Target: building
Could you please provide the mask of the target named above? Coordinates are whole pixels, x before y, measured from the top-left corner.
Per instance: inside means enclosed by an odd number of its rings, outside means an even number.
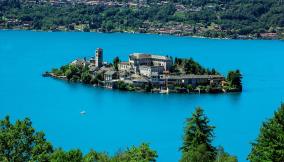
[[[109,71],[105,72],[104,76],[104,80],[107,81],[112,81],[110,80],[118,79],[118,72],[116,71]]]
[[[119,79],[121,80],[125,80],[130,79],[130,73],[127,71],[119,71]]]
[[[143,65],[150,66],[163,66],[164,68],[164,70],[169,70],[171,68],[172,64],[172,59],[170,57],[157,55],[148,54],[140,53],[134,53],[130,55],[129,56],[129,64],[133,66],[135,70],[138,70],[137,66],[138,67]]]
[[[91,64],[87,61],[85,60],[87,59],[81,60],[83,59],[77,59],[73,61],[69,64],[74,65],[78,67],[82,67],[81,68],[89,66]]]
[[[104,73],[104,77],[105,87],[110,88],[114,88],[115,84],[118,80],[119,76],[117,71],[111,71],[113,70],[109,71],[108,71]]]
[[[155,72],[151,73],[151,75],[150,80],[153,85],[159,85],[160,83],[160,75],[156,72]]]
[[[98,48],[96,49],[95,62],[95,66],[100,68],[101,66],[102,68],[103,62],[103,49],[102,48]]]
[[[151,77],[152,73],[154,73],[161,74],[165,71],[164,66],[149,66],[141,65],[143,66],[139,66],[139,70],[140,74],[144,76]]]
[[[208,85],[212,83],[217,84],[222,84],[220,83],[226,79],[223,76],[219,75],[197,75],[191,74],[189,75],[168,75],[170,76],[161,75],[160,82],[163,83],[167,82],[167,84],[174,85],[191,85],[195,87],[195,86],[202,85]]]
[[[118,63],[118,70],[121,71],[130,71],[131,70],[131,66],[129,62],[122,62]]]
[[[132,81],[134,86],[142,87],[149,84],[151,82],[145,78],[138,78],[133,80]]]

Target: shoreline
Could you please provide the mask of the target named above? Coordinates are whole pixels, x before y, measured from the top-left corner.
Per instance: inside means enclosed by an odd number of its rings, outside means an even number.
[[[94,88],[101,88],[105,90],[113,90],[123,92],[135,92],[139,93],[156,94],[166,95],[171,94],[195,94],[193,95],[200,94],[226,94],[231,93],[229,94],[236,93],[240,93],[243,91],[237,90],[230,90],[230,91],[222,89],[217,91],[211,91],[203,90],[195,91],[197,90],[179,92],[177,91],[171,91],[173,90],[166,92],[161,90],[155,89],[153,89],[149,92],[148,92],[144,90],[123,90],[116,88],[110,88],[103,85],[95,84],[88,84],[81,82],[83,81],[79,81],[73,82],[75,81],[70,81],[65,77],[67,76],[58,76],[51,72],[46,72],[41,75],[44,77],[48,77],[59,80],[66,81],[69,83],[73,83],[77,84],[78,83],[84,85],[90,86]],[[103,82],[102,80],[101,82]]]
[[[42,74],[43,77],[52,77],[58,79],[74,82],[78,82],[90,85],[94,85],[105,88],[112,89],[117,89],[123,91],[133,91],[165,93],[217,93],[242,92],[242,84],[241,82],[242,76],[239,70],[230,70],[228,73],[226,78],[214,69],[207,69],[191,58],[190,59],[159,55],[140,53],[133,53],[129,55],[128,61],[123,61],[116,57],[113,59],[113,63],[103,62],[103,48],[96,48],[95,56],[88,59],[85,57],[82,59],[78,58],[67,64],[63,65],[59,68],[54,68],[50,71],[47,71]]]
[[[142,91],[132,90],[134,91],[122,90],[116,89],[104,87],[104,86],[88,84],[84,84],[80,81],[81,82],[75,82],[69,81],[66,79],[61,78],[60,76],[51,75],[49,76],[42,76],[45,77],[49,77],[53,79],[61,80],[62,81],[67,81],[69,84],[69,82],[77,84],[75,83],[78,83],[84,85],[91,86],[89,87],[96,88],[100,88],[105,90],[109,90],[113,91],[113,90],[121,92],[129,92],[144,93],[159,94],[163,95],[176,94],[225,94],[229,92],[217,93],[208,93],[210,92],[204,93],[198,93],[194,92],[184,93],[177,93],[177,92],[175,93],[171,92],[167,93],[151,92]],[[241,92],[237,92],[235,93],[239,93]],[[50,72],[49,74],[51,74]]]
[[[106,32],[96,31],[89,31],[73,30],[58,30],[54,31],[50,30],[44,30],[26,29],[0,29],[0,31],[22,31],[41,32],[50,32],[54,33],[59,32],[65,33],[64,32],[68,33],[67,32],[73,33],[71,32],[78,33],[93,33],[112,34],[116,33],[137,34],[141,34],[152,35],[169,36],[185,38],[193,38],[202,39],[221,40],[250,40],[269,41],[280,41],[284,40],[284,39],[280,39],[262,38],[261,39],[253,37],[245,39],[237,38],[236,39],[232,38],[224,37],[226,38],[214,37],[208,37],[196,35],[182,35],[166,33],[156,33],[144,32],[146,33],[140,32],[121,31]]]

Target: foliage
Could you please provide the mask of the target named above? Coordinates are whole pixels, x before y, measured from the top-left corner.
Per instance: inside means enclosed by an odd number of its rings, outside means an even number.
[[[89,68],[87,67],[81,67],[76,65],[70,64],[62,66],[60,69],[53,68],[51,72],[58,76],[62,76],[60,75],[66,76],[66,78],[70,81],[75,81],[73,82],[80,81],[81,81],[86,84],[95,83],[97,83],[97,77],[93,78],[89,71]]]
[[[187,59],[179,58],[175,58],[175,61],[173,66],[174,68],[175,69],[171,69],[175,72],[189,74],[203,75],[204,74],[218,74],[215,69],[209,70],[211,69],[206,69],[200,65],[200,64],[192,59],[193,58]]]
[[[238,162],[237,158],[234,156],[232,156],[225,152],[223,147],[218,147],[217,149],[217,153],[216,160],[213,162]]]
[[[80,79],[80,71],[79,67],[78,67],[74,65],[69,65],[68,69],[65,71],[65,76],[66,76],[68,80],[72,80],[72,78],[75,82],[79,77]]]
[[[237,71],[230,71],[227,76],[227,80],[231,83],[232,86],[240,90],[241,92],[242,88],[242,80],[241,82],[242,76],[239,70],[235,70]]]
[[[123,81],[118,81],[117,84],[117,89],[124,91],[134,91],[135,89],[133,85],[131,84],[126,83]]]
[[[194,88],[190,83],[189,86],[188,84],[186,88],[188,89],[189,93],[190,92],[194,90]]]
[[[83,156],[81,151],[77,149],[76,150],[72,150],[65,152],[65,151],[61,149],[58,149],[54,151],[50,157],[49,161],[50,160],[52,162],[78,162],[82,161]]]
[[[156,152],[156,151],[151,150],[148,144],[142,143],[139,147],[135,147],[133,146],[130,148],[129,148],[124,152],[118,154],[114,157],[114,161],[127,162],[155,162],[158,156]]]
[[[8,116],[6,116],[5,119],[0,121],[0,161],[20,161],[24,162],[31,161],[47,161],[49,156],[53,151],[52,145],[46,141],[45,136],[43,132],[36,132],[32,125],[31,121],[27,118],[22,121],[18,120],[14,123],[16,124],[12,124]]]
[[[284,104],[281,104],[281,107],[277,110],[279,111],[275,112],[273,117],[265,122],[263,124],[260,130],[260,134],[259,135],[254,143],[252,143],[252,149],[248,157],[248,159],[252,162],[266,161],[269,162],[283,162],[284,160]]]
[[[96,161],[103,162],[107,162],[111,161],[110,157],[105,153],[99,153],[93,150],[92,149],[89,153],[84,156],[83,161],[86,162],[98,162]]]
[[[51,143],[47,142],[45,138],[43,132],[36,132],[32,125],[31,121],[27,118],[22,121],[18,120],[13,125],[10,121],[8,115],[4,120],[0,120],[0,161],[7,162],[13,161],[20,162],[36,161],[43,162],[47,161],[54,162],[92,162],[96,161],[103,162],[114,162],[118,161],[125,162],[152,162],[156,161],[157,156],[156,152],[150,149],[149,145],[144,143],[137,147],[133,146],[125,151],[119,153],[113,156],[109,156],[108,154],[104,153],[99,153],[93,150],[92,150],[84,156],[83,156],[82,152],[78,149],[67,151],[62,150],[61,148],[53,150]]]
[[[214,127],[209,125],[209,120],[204,114],[202,109],[197,107],[195,111],[192,115],[192,117],[187,119],[184,136],[183,146],[180,148],[182,152],[182,160],[180,161],[195,161],[199,159],[200,160],[214,160],[216,153],[216,149],[215,147],[211,145],[211,143],[213,139],[213,131]]]
[[[117,69],[118,71],[118,64],[120,61],[119,57],[117,55],[113,60],[113,65],[116,71]]]
[[[187,119],[186,124],[186,126],[184,132],[183,145],[180,149],[182,152],[181,162],[218,162],[233,162],[237,161],[235,157],[229,155],[229,154],[225,153],[223,149],[218,148],[218,149],[211,144],[213,140],[213,132],[214,126],[209,125],[209,120],[201,108],[197,107],[192,115],[192,117]]]
[[[123,31],[153,32],[153,28],[158,30],[167,27],[174,28],[180,25],[185,27],[180,32],[184,35],[197,35],[211,37],[222,37],[236,38],[240,35],[255,37],[259,37],[260,33],[275,32],[279,35],[283,32],[284,22],[284,8],[283,1],[275,0],[258,0],[252,1],[244,0],[245,1],[236,0],[167,0],[168,3],[162,3],[156,0],[148,0],[145,6],[132,7],[124,6],[91,5],[81,4],[63,4],[59,6],[53,5],[49,2],[45,3],[38,3],[32,4],[25,1],[13,0],[2,0],[0,3],[0,18],[2,14],[7,19],[18,20],[31,26],[23,28],[42,30],[60,30],[62,27],[67,30],[98,31],[106,32]],[[5,23],[5,28],[17,28],[17,24],[9,23]],[[177,5],[185,5],[182,11],[177,10]],[[138,2],[131,0],[128,2]]]
[[[85,84],[90,84],[92,79],[92,75],[90,74],[88,70],[84,71],[81,75],[81,81]]]
[[[99,82],[103,80],[103,73],[99,73],[95,74],[94,78],[93,76],[90,82],[92,84],[99,84]]]

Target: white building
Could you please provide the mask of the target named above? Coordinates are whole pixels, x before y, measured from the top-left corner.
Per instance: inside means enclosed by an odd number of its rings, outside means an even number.
[[[148,77],[151,77],[151,74],[154,73],[160,74],[164,72],[165,71],[164,66],[149,66],[141,65],[143,66],[139,66],[139,70],[140,74]]]
[[[130,71],[131,70],[131,66],[129,62],[122,62],[118,63],[118,70],[121,71]]]
[[[129,62],[132,66],[136,67],[145,65],[148,66],[163,66],[164,68],[164,70],[169,70],[172,65],[172,59],[166,56],[154,55],[150,54],[138,53],[134,53],[130,55],[129,56]]]

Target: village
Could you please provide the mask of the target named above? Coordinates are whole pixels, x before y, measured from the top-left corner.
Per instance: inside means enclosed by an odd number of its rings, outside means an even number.
[[[199,71],[198,74],[192,73],[178,73],[174,70],[177,66],[172,57],[159,55],[140,53],[134,53],[129,55],[129,61],[120,61],[118,57],[114,59],[113,63],[104,62],[103,57],[103,48],[96,48],[95,56],[88,59],[85,58],[73,60],[70,64],[63,66],[59,69],[54,69],[50,72],[43,73],[43,76],[50,76],[56,78],[77,82],[80,82],[110,89],[116,89],[128,91],[157,92],[155,93],[213,93],[236,92],[241,92],[241,85],[236,85],[231,81],[235,79],[228,79],[214,71],[214,72],[207,71],[202,74]],[[241,79],[240,75],[238,79]]]
[[[165,34],[179,36],[187,36],[229,39],[283,39],[283,27],[272,27],[255,31],[255,26],[248,29],[234,29],[226,28],[227,25],[221,24],[216,21],[205,22],[201,21],[204,18],[203,14],[212,10],[225,11],[224,4],[218,4],[210,3],[203,6],[166,1],[132,0],[128,1],[104,0],[49,0],[21,0],[11,6],[21,6],[18,13],[3,12],[0,6],[0,29],[30,30],[56,32],[61,31],[96,32],[102,32],[111,33],[116,32],[139,33]],[[67,13],[71,10],[78,10],[77,14],[60,16],[55,14]],[[125,18],[125,13],[129,13],[129,18]],[[44,11],[51,15],[44,14]],[[157,19],[155,22],[152,18]],[[42,6],[46,9],[41,9]],[[143,17],[142,13],[145,13]],[[210,15],[209,13],[204,15]],[[49,13],[54,13],[54,15]]]

